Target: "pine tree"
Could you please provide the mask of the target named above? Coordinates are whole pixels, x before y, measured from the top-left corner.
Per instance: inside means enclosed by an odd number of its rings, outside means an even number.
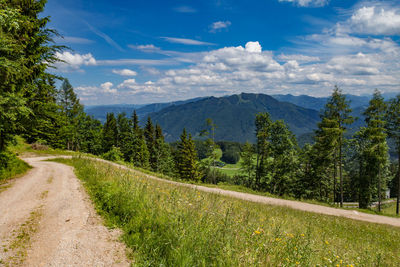
[[[139,120],[135,110],[132,115],[132,122],[133,126],[132,130],[133,136],[132,134],[133,139],[132,144],[132,157],[131,162],[136,166],[144,168],[148,168],[149,166],[149,159],[150,155],[148,150],[143,132],[139,125]]]
[[[144,129],[144,136],[146,141],[147,149],[149,153],[149,163],[152,170],[154,170],[158,167],[156,167],[157,163],[157,158],[155,148],[155,130],[150,117],[148,117],[147,122]]]
[[[32,0],[22,1],[10,1],[0,0],[0,153],[5,150],[7,143],[12,140],[14,135],[18,133],[29,133],[25,127],[23,120],[28,122],[28,117],[32,118],[41,116],[41,114],[35,114],[36,110],[31,109],[33,105],[32,100],[36,104],[39,98],[48,94],[43,91],[52,88],[43,85],[43,82],[47,82],[49,77],[55,78],[56,77],[45,72],[48,66],[56,61],[55,53],[63,48],[52,44],[52,38],[57,32],[45,28],[50,18],[46,17],[40,18],[38,14],[44,10],[45,1],[36,1]],[[47,125],[51,125],[47,119],[47,113],[52,110],[47,107],[39,111],[46,114],[41,120],[46,119]],[[44,133],[41,129],[38,133]]]
[[[106,121],[103,127],[103,136],[102,140],[103,148],[103,153],[105,153],[111,150],[113,146],[117,147],[117,135],[118,137],[117,123],[115,117],[113,113],[107,113],[107,116]]]
[[[342,164],[343,158],[343,136],[346,131],[346,125],[352,124],[354,120],[352,116],[350,116],[351,110],[345,96],[339,88],[336,85],[323,111],[321,125],[319,125],[320,132],[316,134],[318,138],[324,139],[322,143],[326,146],[321,148],[326,152],[323,156],[326,159],[325,166],[333,165],[334,200],[335,200],[336,190],[336,183],[337,167],[339,170],[339,176],[340,206],[343,207],[343,168]]]
[[[386,109],[386,105],[379,91],[375,90],[373,97],[370,101],[369,106],[364,113],[367,127],[361,129],[359,135],[362,141],[362,148],[360,158],[362,161],[360,164],[360,188],[366,191],[360,191],[360,200],[359,202],[360,208],[367,208],[371,201],[372,193],[375,190],[371,187],[377,186],[378,203],[379,201],[378,208],[380,212],[380,209],[382,189],[385,185],[384,175],[384,171],[388,163],[388,147],[386,141],[386,137],[384,116]]]
[[[60,130],[62,136],[65,141],[65,147],[69,150],[78,150],[80,145],[79,142],[80,138],[78,135],[78,127],[79,121],[84,119],[83,105],[81,105],[79,99],[75,93],[73,88],[68,79],[64,79],[64,81],[59,91],[58,98],[59,105],[61,106],[61,112],[64,123]]]
[[[132,124],[131,120],[127,118],[125,113],[119,113],[117,119],[117,126],[118,132],[117,145],[120,149],[120,150],[123,155],[123,159],[128,162],[132,162],[133,148],[133,138]]]
[[[195,146],[193,141],[191,135],[187,136],[186,128],[183,131],[181,135],[176,158],[176,164],[178,175],[180,179],[189,180],[193,180],[195,181],[200,179],[200,176],[198,170],[197,156]]]
[[[398,181],[397,185],[398,185],[397,195],[396,214],[399,214],[400,196],[400,94],[395,98],[390,100],[388,108],[385,115],[385,119],[387,123],[386,127],[388,132],[388,136],[395,140],[396,150],[397,150],[398,164],[397,177],[398,175]]]

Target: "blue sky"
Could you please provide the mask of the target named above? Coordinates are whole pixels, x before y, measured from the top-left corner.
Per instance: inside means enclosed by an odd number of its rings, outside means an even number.
[[[336,83],[344,92],[358,95],[371,93],[376,87],[385,92],[400,92],[400,1],[307,0],[241,0],[161,1],[118,1],[48,0],[44,15],[52,17],[49,27],[57,30],[65,38],[55,40],[72,48],[57,55],[65,62],[56,64],[56,73],[68,78],[83,102],[87,104],[109,104],[124,103],[135,104],[172,101],[202,96],[221,96],[243,92],[324,96],[329,95]]]

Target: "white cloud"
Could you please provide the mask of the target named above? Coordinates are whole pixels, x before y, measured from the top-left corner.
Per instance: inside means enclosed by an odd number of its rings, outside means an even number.
[[[229,21],[219,21],[212,23],[210,26],[210,32],[213,32],[214,33],[220,30],[227,28],[231,25],[231,22]]]
[[[136,82],[135,79],[126,79],[128,80],[124,80],[120,85],[119,83],[118,88],[133,88],[131,87],[136,86]]]
[[[112,86],[113,88],[113,83],[109,82],[106,82],[100,85],[101,88],[103,93],[110,93],[115,94],[117,91],[117,89],[113,89]]]
[[[299,54],[282,54],[277,57],[277,58],[282,61],[289,61],[294,60],[294,61],[307,63],[308,62],[316,62],[320,61],[320,59],[319,57],[303,55]]]
[[[398,8],[387,7],[371,6],[364,6],[356,10],[349,20],[348,23],[349,23],[350,31],[356,33],[376,35],[400,35],[400,9]]]
[[[81,54],[76,53],[74,54],[67,51],[62,52],[64,53],[56,52],[55,56],[60,60],[64,62],[58,62],[54,65],[58,70],[62,72],[79,71],[81,66],[92,66],[97,65],[97,62],[95,58],[90,53],[81,55]]]
[[[176,43],[188,45],[215,45],[215,44],[207,42],[200,41],[196,40],[183,38],[167,37],[160,37],[163,39],[171,43]]]
[[[318,7],[327,5],[329,2],[329,0],[279,0],[279,2],[290,2],[302,7],[314,6]]]
[[[123,76],[136,76],[137,74],[138,73],[134,71],[129,69],[121,69],[119,70],[115,69],[111,71],[115,74],[117,74]]]
[[[145,45],[128,45],[128,47],[145,52],[158,52],[162,50],[160,48],[155,46],[152,44],[149,44]]]

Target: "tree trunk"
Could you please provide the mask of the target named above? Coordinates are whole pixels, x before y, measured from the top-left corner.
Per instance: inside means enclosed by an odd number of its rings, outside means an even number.
[[[336,158],[334,161],[334,168],[333,183],[333,200],[335,206],[336,204],[336,179],[337,173]]]
[[[339,144],[339,166],[340,184],[340,207],[343,207],[343,185],[342,168],[342,137],[340,137]]]
[[[398,155],[398,174],[397,172],[398,176],[398,187],[397,198],[396,213],[398,216],[399,212],[400,196],[400,150],[399,148]]]
[[[381,212],[381,181],[380,168],[379,166],[378,175],[378,212]]]

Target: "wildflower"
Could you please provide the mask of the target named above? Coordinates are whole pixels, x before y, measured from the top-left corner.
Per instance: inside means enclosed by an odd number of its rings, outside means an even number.
[[[328,245],[329,245],[329,243],[326,239],[325,241],[325,244]]]
[[[296,265],[299,265],[300,264],[297,260],[296,263]]]
[[[304,237],[305,236],[302,232],[301,236]]]
[[[254,234],[258,235],[262,233],[261,232],[257,230],[256,231],[255,229]]]

